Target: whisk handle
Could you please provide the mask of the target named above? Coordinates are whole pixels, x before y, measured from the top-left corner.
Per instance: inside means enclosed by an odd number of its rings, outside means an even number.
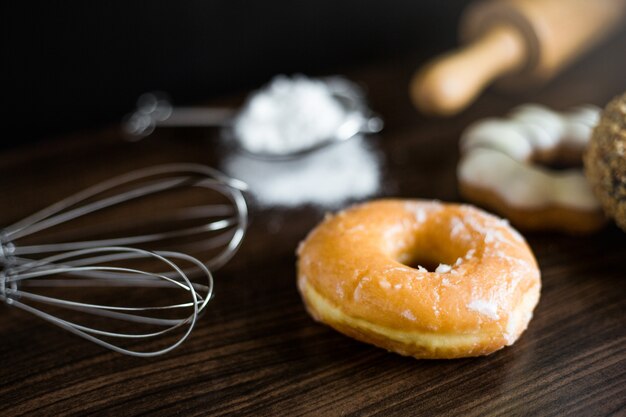
[[[214,107],[173,107],[167,96],[162,93],[145,93],[138,99],[136,110],[125,117],[123,123],[123,128],[130,138],[137,140],[150,135],[156,127],[223,127],[229,125],[236,113],[235,109]]]

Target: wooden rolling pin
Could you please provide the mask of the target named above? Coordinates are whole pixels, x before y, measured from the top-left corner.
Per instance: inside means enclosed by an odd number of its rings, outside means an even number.
[[[472,4],[461,19],[460,34],[466,46],[437,58],[419,71],[411,81],[410,93],[416,107],[425,113],[449,115],[459,112],[477,97],[483,89],[494,81],[502,79],[505,83],[521,86],[548,80],[569,64],[618,28],[626,15],[626,0],[491,0]]]

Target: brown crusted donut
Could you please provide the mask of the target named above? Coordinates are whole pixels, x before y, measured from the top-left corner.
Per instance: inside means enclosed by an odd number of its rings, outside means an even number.
[[[593,187],[594,192],[601,202],[606,214],[615,219],[616,223],[626,232],[626,92],[609,103],[603,112],[600,122],[594,131],[590,142],[584,156],[585,172]]]
[[[528,325],[540,293],[540,274],[534,257],[524,240],[506,221],[469,206],[418,200],[381,200],[354,207],[327,218],[303,241],[298,250],[298,287],[309,313],[316,319],[351,337],[401,354],[418,358],[454,358],[489,354],[515,342]]]

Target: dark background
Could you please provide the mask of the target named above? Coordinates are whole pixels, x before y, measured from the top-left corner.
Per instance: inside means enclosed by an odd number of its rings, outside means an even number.
[[[139,3],[88,0],[60,3],[5,2],[0,7],[2,101],[6,106],[0,140],[13,143],[44,137],[51,139],[0,151],[0,225],[6,225],[89,186],[137,168],[182,161],[219,167],[234,151],[220,145],[218,129],[157,129],[147,141],[125,142],[116,123],[141,92],[157,88],[170,91],[177,103],[237,104],[247,92],[278,72],[341,73],[367,87],[371,105],[386,120],[383,133],[366,139],[381,160],[383,184],[378,197],[422,198],[458,202],[456,168],[459,157],[459,137],[471,122],[487,117],[498,117],[524,102],[540,103],[561,111],[586,102],[601,105],[626,89],[626,31],[603,44],[540,90],[503,93],[491,88],[461,114],[448,119],[426,118],[415,111],[406,93],[413,70],[431,56],[455,45],[456,18],[463,2],[421,0],[385,2],[347,0],[306,2],[201,2]],[[624,416],[626,408],[626,287],[624,283],[626,235],[612,224],[597,234],[585,237],[542,233],[525,234],[542,270],[542,297],[529,328],[516,344],[488,357],[441,361],[415,361],[353,340],[313,321],[304,309],[295,284],[295,251],[299,241],[323,218],[326,207],[264,208],[251,205],[251,224],[241,250],[226,267],[216,272],[216,295],[185,344],[164,357],[141,360],[105,350],[18,309],[0,305],[0,416],[254,416],[300,415],[383,416]],[[140,223],[156,209],[150,200],[131,212]],[[113,224],[120,220],[110,212],[101,225]],[[14,135],[6,126],[22,129]],[[283,171],[289,176],[292,160]]]
[[[138,95],[151,89],[169,92],[175,103],[194,103],[212,97],[256,87],[267,81],[275,74],[300,72],[313,75],[356,67],[361,64],[401,56],[414,56],[416,64],[426,57],[455,44],[457,20],[467,0],[405,0],[383,1],[370,0],[264,1],[225,0],[193,1],[59,1],[37,2],[12,0],[1,5],[2,49],[4,126],[10,131],[19,130],[19,135],[3,135],[2,140],[5,145],[115,122],[132,108]]]

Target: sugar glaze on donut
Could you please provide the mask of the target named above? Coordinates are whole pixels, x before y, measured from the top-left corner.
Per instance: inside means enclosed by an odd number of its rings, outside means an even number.
[[[467,205],[459,205],[419,200],[381,200],[353,207],[327,218],[302,242],[298,250],[298,287],[309,313],[316,319],[353,338],[405,355],[421,358],[454,358],[489,354],[515,342],[528,325],[540,293],[540,275],[534,256],[522,237],[503,220]]]

